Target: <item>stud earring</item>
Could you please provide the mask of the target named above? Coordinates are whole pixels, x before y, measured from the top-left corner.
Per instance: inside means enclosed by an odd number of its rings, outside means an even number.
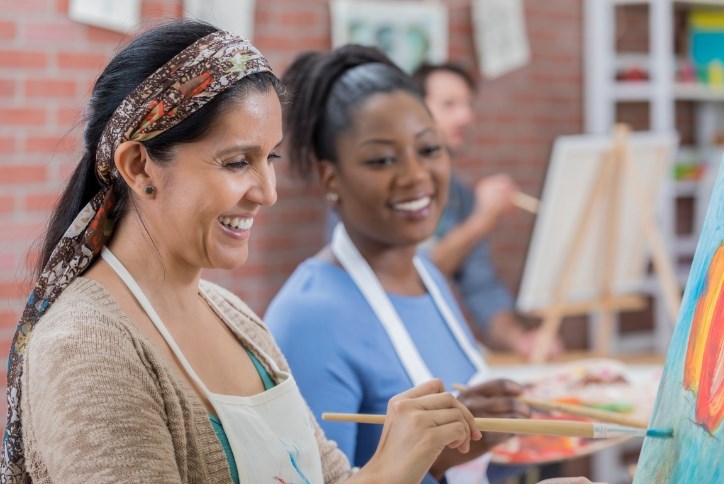
[[[147,195],[151,195],[154,193],[155,189],[152,185],[147,185],[146,187],[145,185],[144,191]]]
[[[330,203],[333,204],[337,203],[339,199],[339,195],[335,193],[331,193],[331,192],[325,195],[326,200]]]

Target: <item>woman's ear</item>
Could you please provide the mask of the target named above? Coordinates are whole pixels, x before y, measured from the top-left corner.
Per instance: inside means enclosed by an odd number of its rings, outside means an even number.
[[[114,154],[114,159],[115,165],[120,175],[126,183],[137,195],[142,197],[150,194],[146,188],[154,186],[149,170],[152,163],[145,147],[139,141],[127,141],[120,144],[117,148]]]
[[[321,185],[327,201],[333,204],[339,203],[340,197],[338,179],[338,167],[330,161],[323,160],[317,163],[318,169],[318,173]]]

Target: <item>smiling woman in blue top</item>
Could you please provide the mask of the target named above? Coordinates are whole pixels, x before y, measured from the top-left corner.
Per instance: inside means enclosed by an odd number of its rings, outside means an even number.
[[[285,114],[291,166],[305,178],[318,174],[327,202],[335,208],[340,220],[330,245],[298,267],[267,310],[266,320],[286,355],[303,394],[317,416],[325,411],[383,413],[388,399],[396,393],[436,376],[449,388],[453,383],[478,383],[486,380],[487,367],[443,277],[430,262],[415,255],[417,245],[433,234],[447,199],[451,165],[439,131],[411,80],[376,49],[350,45],[329,53],[305,53],[292,64],[283,80],[295,97]],[[522,388],[509,381],[499,380],[472,386],[459,396],[476,416],[527,417],[530,410],[514,398]],[[324,429],[356,465],[364,465],[373,455],[381,435],[380,427],[326,422]],[[480,461],[472,467],[484,477],[486,458],[478,459],[503,437],[488,433],[466,456],[443,452],[427,479],[440,478],[450,467],[476,458]]]

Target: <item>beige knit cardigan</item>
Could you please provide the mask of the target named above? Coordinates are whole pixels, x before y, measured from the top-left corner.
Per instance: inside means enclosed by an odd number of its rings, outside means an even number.
[[[22,379],[23,391],[21,404],[27,469],[35,483],[231,483],[226,457],[200,399],[176,370],[169,366],[150,340],[134,325],[103,286],[94,281],[81,277],[73,281],[35,327],[27,351]],[[245,304],[231,293],[208,282],[202,282],[201,290],[220,309],[222,317],[240,340],[249,339],[271,357],[282,370],[289,371],[288,366],[265,326]],[[350,474],[348,461],[333,441],[328,441],[315,423],[325,482],[334,483],[345,480]],[[261,360],[268,370],[269,362]]]

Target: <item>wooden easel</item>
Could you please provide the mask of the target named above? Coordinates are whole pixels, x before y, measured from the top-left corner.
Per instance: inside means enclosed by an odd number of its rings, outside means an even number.
[[[667,312],[674,323],[678,314],[681,296],[672,264],[666,252],[662,237],[655,223],[653,209],[643,194],[643,184],[628,147],[629,128],[625,125],[617,125],[614,129],[614,141],[612,149],[605,154],[596,178],[596,182],[586,202],[578,227],[563,264],[560,276],[553,290],[553,300],[550,306],[535,312],[544,317],[539,338],[530,359],[532,363],[541,363],[548,354],[553,340],[559,329],[563,317],[597,312],[600,317],[594,349],[595,353],[602,356],[609,354],[615,314],[619,312],[643,309],[647,303],[640,295],[615,295],[612,290],[619,226],[619,189],[621,182],[628,180],[635,188],[641,186],[642,190],[634,190],[636,197],[635,206],[630,209],[638,211],[647,245],[651,251],[655,275],[660,283]],[[603,260],[604,271],[600,296],[589,301],[569,302],[565,300],[592,216],[597,203],[605,203],[607,234]]]

